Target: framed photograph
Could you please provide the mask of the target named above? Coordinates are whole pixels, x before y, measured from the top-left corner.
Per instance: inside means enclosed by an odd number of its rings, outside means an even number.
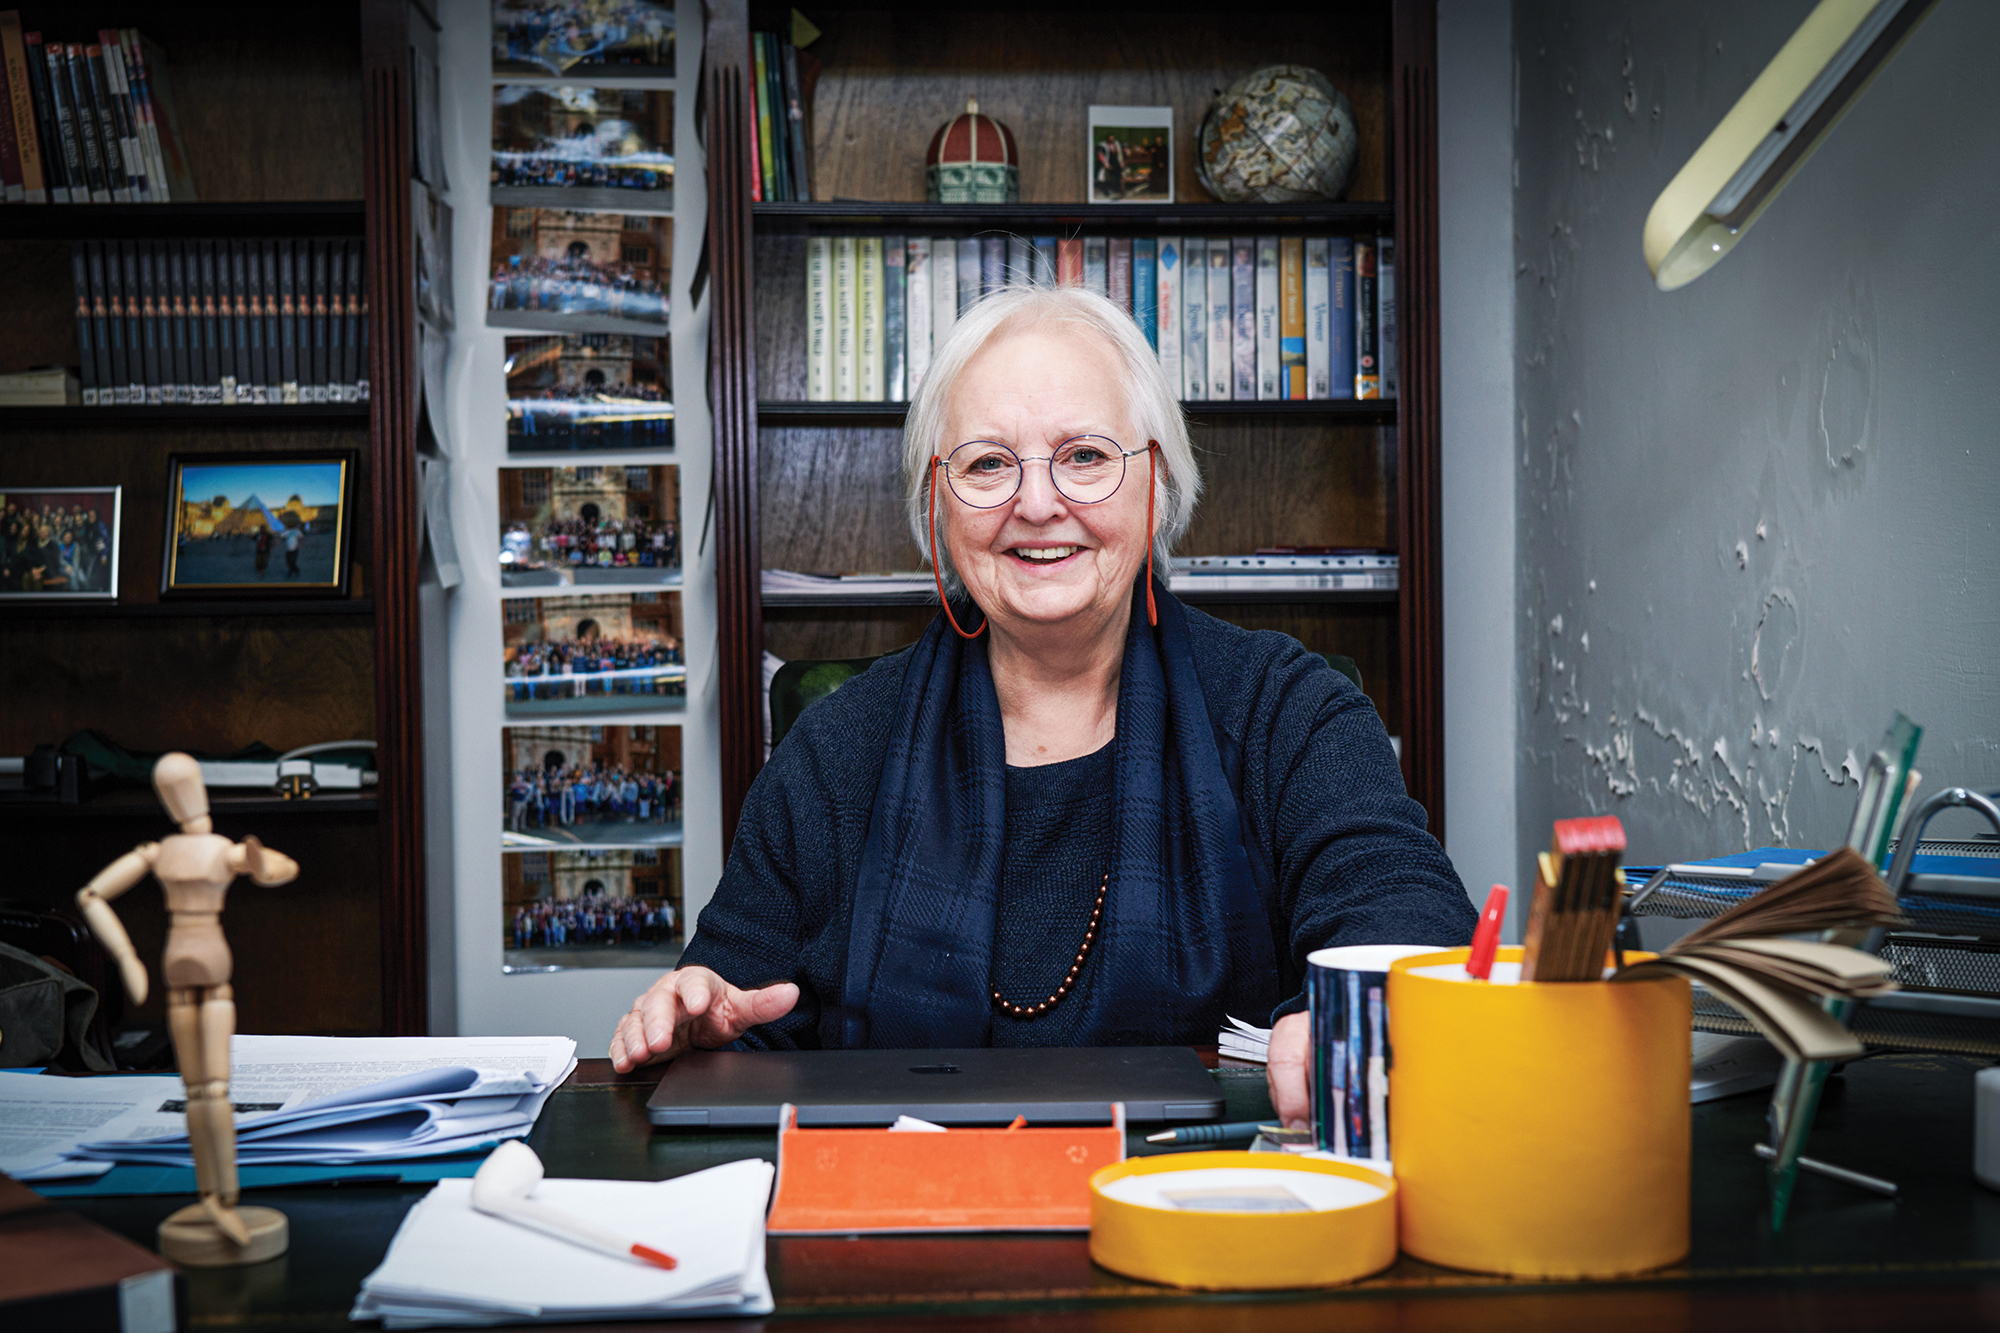
[[[23,489],[0,487],[0,600],[82,600],[115,601],[119,590],[121,486],[64,487],[43,486]]]
[[[501,84],[494,87],[490,179],[495,206],[589,207],[670,213],[673,197],[673,96],[670,90],[529,84]]]
[[[659,337],[667,331],[673,221],[658,215],[565,209],[495,207],[493,211],[492,258],[486,321],[489,326],[564,333],[623,333]]]
[[[682,738],[679,726],[558,724],[506,727],[503,732],[505,767],[501,778],[504,849],[631,846],[672,847],[682,843]]]
[[[507,391],[507,446],[510,454],[671,449],[674,417],[667,338],[619,334],[505,338],[505,372]]]
[[[1089,204],[1153,204],[1174,202],[1173,107],[1157,107],[1092,105],[1088,107],[1088,153]]]
[[[264,596],[343,596],[347,590],[352,525],[350,519],[356,454],[350,450],[288,453],[173,455],[170,460],[166,546],[162,580],[162,595],[211,595],[219,593],[254,593]]]
[[[678,591],[605,595],[507,598],[502,602],[505,709],[510,717],[586,716],[635,711],[676,710],[685,706],[686,674]]]
[[[500,468],[499,556],[503,588],[591,586],[678,586],[681,576],[679,469],[675,466],[611,466]]]
[[[681,954],[686,928],[681,847],[675,846],[625,846],[509,851],[502,854],[503,973],[549,972],[588,967],[644,968],[657,973],[673,967]]]
[[[668,0],[492,0],[493,73],[549,76],[615,74],[620,76],[672,78],[674,70],[675,7]]]

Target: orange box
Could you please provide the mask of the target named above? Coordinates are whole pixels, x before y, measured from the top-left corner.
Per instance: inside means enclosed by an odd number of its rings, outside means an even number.
[[[1113,1103],[1113,1124],[1081,1127],[954,1128],[944,1132],[892,1132],[885,1129],[800,1129],[793,1105],[782,1107],[774,1198],[766,1229],[773,1234],[954,1231],[1088,1230],[1091,1222],[1090,1178],[1096,1170],[1125,1160],[1125,1120],[1123,1103]]]

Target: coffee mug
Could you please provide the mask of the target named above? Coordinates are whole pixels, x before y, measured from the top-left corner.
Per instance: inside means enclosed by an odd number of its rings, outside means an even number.
[[[1321,949],[1308,954],[1308,994],[1311,1040],[1310,1088],[1317,1147],[1344,1158],[1389,1161],[1387,975],[1391,964],[1402,958],[1439,951],[1437,945],[1361,945]]]

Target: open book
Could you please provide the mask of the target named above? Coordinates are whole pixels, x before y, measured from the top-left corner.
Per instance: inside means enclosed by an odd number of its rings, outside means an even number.
[[[1864,1053],[1860,1041],[1823,1006],[1826,999],[1861,999],[1895,990],[1890,963],[1846,944],[1784,937],[1831,930],[1849,938],[1873,926],[1896,924],[1900,919],[1895,901],[1867,861],[1851,848],[1843,848],[1786,877],[1701,926],[1666,949],[1661,956],[1620,969],[1614,980],[1629,980],[1670,973],[1686,976],[1733,1006],[1786,1056],[1801,1061],[1852,1059]]]

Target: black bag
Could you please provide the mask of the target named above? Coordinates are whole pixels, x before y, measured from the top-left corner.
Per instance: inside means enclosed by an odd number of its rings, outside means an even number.
[[[100,1002],[97,991],[70,973],[20,949],[0,943],[0,1067],[57,1066],[70,1069],[106,1070],[112,1067],[85,1036]]]

